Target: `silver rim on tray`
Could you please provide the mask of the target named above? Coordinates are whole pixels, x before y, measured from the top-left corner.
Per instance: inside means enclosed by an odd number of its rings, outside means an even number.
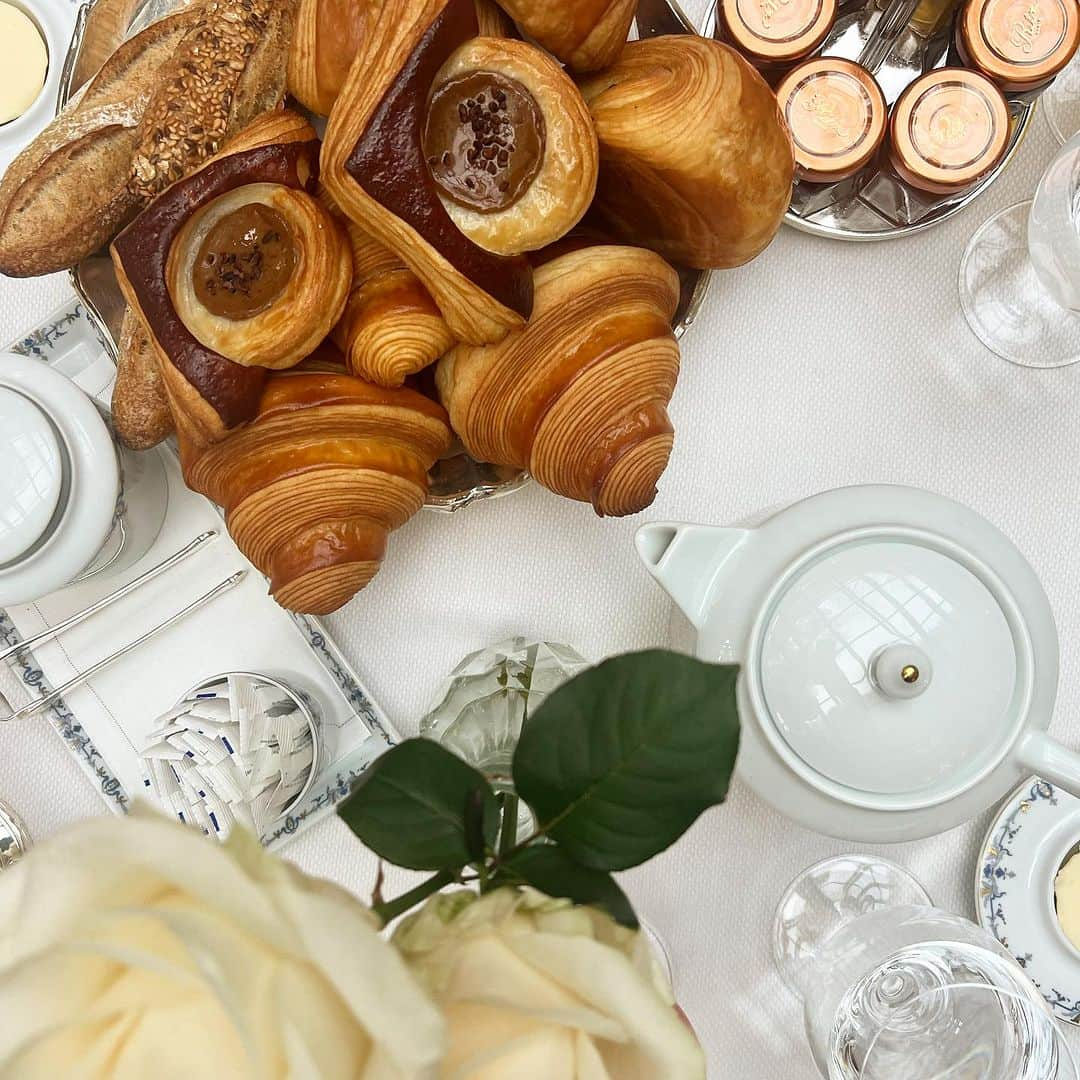
[[[928,229],[953,217],[988,189],[1010,162],[1028,129],[1037,102],[1011,99],[1009,105],[1013,120],[1009,147],[1000,163],[973,187],[958,195],[936,200],[928,199],[922,217],[902,224],[889,219],[885,211],[872,201],[872,189],[879,180],[897,191],[905,191],[919,201],[919,196],[899,183],[878,177],[863,177],[865,182],[853,187],[837,185],[843,196],[841,201],[822,206],[813,205],[801,212],[794,207],[786,214],[785,221],[798,230],[826,237],[857,242],[873,242],[911,235]],[[925,40],[909,29],[908,23],[917,6],[916,0],[891,0],[863,39],[861,48],[840,48],[838,30],[850,26],[844,21],[853,11],[848,7],[821,51],[865,63],[871,51],[876,54],[867,65],[877,77],[906,30],[909,41],[923,41],[923,51],[929,55],[940,54],[930,68],[945,66],[947,50],[940,30]],[[708,37],[718,37],[718,0],[711,0],[704,22],[703,34]],[[891,31],[893,36],[879,37],[879,28]],[[911,78],[923,73],[920,69],[909,69]],[[883,86],[890,101],[895,97]]]
[[[96,72],[96,66],[116,48],[121,38],[184,6],[189,0],[92,0],[81,7],[64,66],[57,106],[58,113],[83,83]],[[427,508],[445,513],[458,511],[478,501],[508,495],[526,486],[531,479],[526,472],[510,467],[475,462],[459,445],[433,467]],[[71,280],[105,349],[115,362],[118,354],[117,344],[125,305],[107,252],[98,252],[71,270]],[[637,23],[638,36],[696,32],[691,22],[672,0],[639,0]],[[680,339],[698,315],[712,280],[711,271],[680,270],[682,296],[673,324],[676,337]],[[125,28],[119,38],[117,28]]]

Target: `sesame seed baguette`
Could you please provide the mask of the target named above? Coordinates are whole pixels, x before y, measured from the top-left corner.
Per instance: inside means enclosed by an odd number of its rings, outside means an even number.
[[[158,72],[194,24],[196,12],[186,10],[154,24],[118,49],[84,91],[11,164],[0,183],[0,272],[12,276],[35,276],[68,268],[104,245],[139,207],[128,186],[131,159],[138,142],[139,122]]]

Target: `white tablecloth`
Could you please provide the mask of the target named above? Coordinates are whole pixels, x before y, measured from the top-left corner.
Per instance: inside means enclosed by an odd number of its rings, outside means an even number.
[[[1080,542],[1080,422],[1080,367],[1045,373],[1016,369],[987,353],[969,331],[958,304],[956,280],[960,257],[970,233],[994,210],[1028,197],[1056,149],[1044,119],[1038,116],[1015,162],[987,196],[946,225],[914,238],[870,246],[832,242],[785,229],[766,253],[749,267],[718,275],[704,311],[684,342],[683,372],[671,410],[678,437],[656,504],[643,518],[725,522],[827,487],[871,480],[927,486],[968,503],[1002,527],[1028,556],[1042,578],[1058,618],[1063,653],[1061,691],[1054,729],[1072,745],[1080,745]],[[452,518],[425,512],[392,538],[387,563],[373,585],[328,622],[369,688],[403,732],[412,735],[442,676],[466,652],[516,633],[568,642],[592,658],[665,642],[669,604],[636,561],[631,538],[641,519],[603,520],[534,486],[506,499],[478,505]],[[788,823],[737,782],[726,805],[706,814],[673,850],[625,877],[624,885],[671,952],[678,995],[708,1050],[711,1077],[727,1080],[812,1080],[817,1075],[804,1044],[797,1008],[769,967],[768,931],[775,901],[788,880],[806,864],[847,847]],[[24,815],[37,839],[74,820],[106,811],[52,730],[38,721],[0,729],[0,794]],[[987,825],[986,817],[938,838],[882,851],[913,869],[944,907],[972,915],[975,852]],[[334,879],[359,894],[370,894],[375,862],[335,819],[298,838],[286,853],[308,871]],[[0,282],[0,342],[34,325],[68,295],[66,279]],[[689,14],[700,21],[705,0],[688,0]]]

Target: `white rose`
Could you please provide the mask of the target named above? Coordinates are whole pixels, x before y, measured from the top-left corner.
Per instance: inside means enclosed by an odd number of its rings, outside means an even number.
[[[0,879],[0,1072],[3,1080],[135,1080],[206,1077],[215,1080],[393,1079],[435,1076],[443,1045],[443,1021],[393,949],[379,936],[377,921],[360,903],[337,886],[310,878],[263,850],[255,838],[236,830],[225,847],[150,812],[137,811],[128,821],[99,820],[76,827],[37,848]]]
[[[440,1075],[447,1080],[701,1080],[705,1075],[704,1053],[674,1007],[670,989],[642,936],[619,926],[604,913],[547,897],[533,890],[503,888],[478,898],[468,891],[439,895],[402,923],[392,940],[442,1009],[448,1026],[449,1049]]]

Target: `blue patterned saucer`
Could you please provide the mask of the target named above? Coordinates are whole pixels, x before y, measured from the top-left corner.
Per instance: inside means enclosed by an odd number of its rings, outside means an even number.
[[[1038,988],[1059,1019],[1080,1026],[1080,952],[1067,940],[1058,923],[1054,902],[1054,880],[1062,863],[1080,843],[1080,799],[1034,776],[1017,788],[1002,804],[980,850],[975,887],[978,922],[1010,952]]]

